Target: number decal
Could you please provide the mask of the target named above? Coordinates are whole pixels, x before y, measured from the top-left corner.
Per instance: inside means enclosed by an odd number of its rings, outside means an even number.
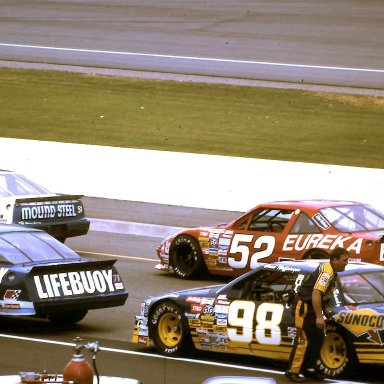
[[[246,234],[236,234],[233,238],[229,252],[229,254],[233,254],[240,253],[241,256],[240,260],[236,260],[235,257],[228,257],[228,265],[234,268],[245,268],[248,263],[250,251],[248,245],[243,244],[239,244],[240,242],[247,243],[251,243],[254,235]],[[250,268],[252,269],[256,267],[256,265],[260,259],[270,256],[273,252],[275,245],[275,238],[269,235],[267,236],[261,236],[256,239],[253,248],[257,249],[261,248],[262,245],[266,244],[266,249],[259,251],[257,251],[251,255]]]
[[[241,333],[238,333],[238,328],[228,328],[228,336],[230,340],[248,343],[252,342],[253,328],[253,318],[255,310],[255,303],[250,301],[235,301],[231,303],[228,315],[228,322],[231,326],[242,328]]]
[[[243,234],[236,234],[233,239],[230,249],[229,253],[235,253],[240,252],[241,254],[241,258],[238,262],[235,258],[231,257],[228,258],[228,265],[234,268],[245,268],[247,264],[249,255],[249,247],[243,244],[239,245],[239,242],[246,242],[248,243],[252,241],[253,235]]]
[[[229,308],[228,319],[228,337],[231,341],[248,343],[252,342],[253,334],[253,319],[255,318],[256,322],[255,335],[256,342],[260,344],[279,345],[281,342],[281,331],[280,324],[282,320],[284,310],[284,306],[282,304],[272,303],[263,303],[256,308],[255,302],[238,300],[231,303]]]
[[[296,277],[295,283],[294,292],[297,293],[299,288],[301,285],[304,279],[304,275],[302,274],[298,274],[297,279]]]
[[[280,325],[283,315],[284,310],[284,306],[280,304],[272,303],[262,303],[258,308],[256,314],[256,320],[257,324],[255,333],[257,342],[261,344],[279,345],[281,342],[281,332]]]

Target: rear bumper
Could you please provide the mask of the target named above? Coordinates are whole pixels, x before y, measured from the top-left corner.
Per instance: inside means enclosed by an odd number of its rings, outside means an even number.
[[[58,222],[57,223],[27,224],[24,225],[26,226],[43,230],[48,233],[52,236],[56,238],[66,238],[84,235],[88,233],[90,225],[90,221],[86,218],[80,219],[62,223]]]
[[[48,315],[52,313],[59,312],[65,310],[86,310],[106,308],[120,306],[124,305],[128,297],[128,291],[123,291],[118,293],[106,295],[105,296],[101,295],[93,297],[88,297],[66,298],[58,300],[35,302],[34,304],[37,317],[38,316],[44,316]]]

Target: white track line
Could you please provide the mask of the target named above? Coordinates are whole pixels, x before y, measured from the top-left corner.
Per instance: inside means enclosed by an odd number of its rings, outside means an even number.
[[[384,70],[376,69],[359,68],[341,67],[310,65],[301,64],[283,63],[257,61],[237,60],[231,59],[209,58],[184,56],[157,54],[133,52],[110,51],[104,50],[79,49],[75,48],[55,47],[45,46],[27,45],[4,43],[0,43],[0,46],[8,47],[51,50],[84,53],[90,53],[109,54],[131,56],[138,56],[160,58],[176,59],[196,61],[218,62],[225,63],[252,64],[271,66],[279,66],[299,68],[324,69],[347,71],[369,72],[384,73]]]

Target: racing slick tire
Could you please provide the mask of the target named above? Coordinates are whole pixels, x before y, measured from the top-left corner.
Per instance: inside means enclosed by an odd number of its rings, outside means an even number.
[[[191,236],[182,235],[173,240],[170,250],[170,264],[178,277],[185,279],[189,279],[206,272],[206,267],[199,243]]]
[[[320,372],[330,378],[336,378],[341,376],[345,377],[349,377],[356,373],[358,361],[353,345],[347,338],[344,331],[336,326],[327,327],[327,333],[320,352],[320,357],[317,363]]]
[[[61,325],[72,325],[76,323],[81,321],[87,315],[88,311],[86,310],[82,310],[72,311],[68,310],[68,311],[59,312],[50,314],[47,316],[49,320],[52,324],[60,326]]]
[[[189,349],[193,350],[193,347],[189,332],[188,325],[185,318],[176,304],[168,300],[157,305],[150,316],[149,323],[149,328],[150,334],[156,348],[162,355],[169,356],[179,356]]]

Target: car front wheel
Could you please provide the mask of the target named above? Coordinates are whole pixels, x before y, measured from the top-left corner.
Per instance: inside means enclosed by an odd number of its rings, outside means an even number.
[[[205,265],[204,260],[199,243],[191,236],[181,235],[174,240],[171,247],[170,252],[170,262],[176,275],[181,278],[186,279],[192,278],[205,272]]]
[[[168,356],[179,356],[187,349],[191,346],[190,338],[186,322],[180,310],[177,305],[171,302],[162,302],[155,308],[150,317],[150,333],[157,350],[162,354]]]
[[[318,366],[320,371],[327,376],[333,378],[341,376],[351,376],[356,370],[358,362],[353,345],[348,339],[343,331],[337,328],[328,330],[320,352],[320,358],[318,362]]]

